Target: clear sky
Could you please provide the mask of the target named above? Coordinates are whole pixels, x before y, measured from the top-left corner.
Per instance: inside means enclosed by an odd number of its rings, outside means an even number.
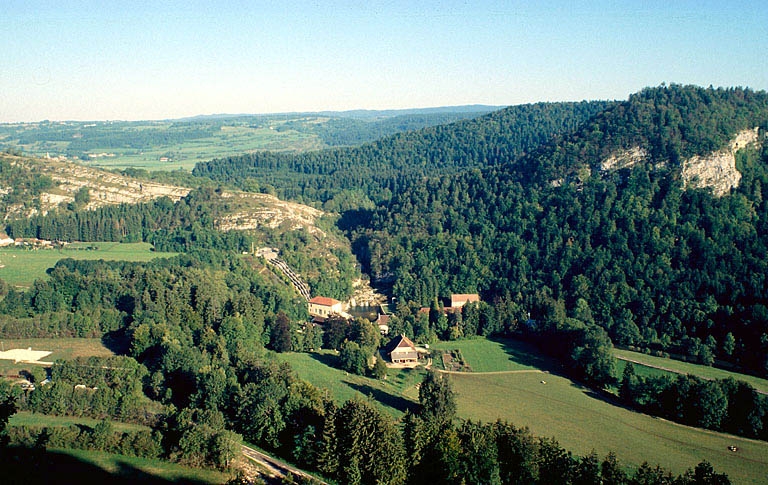
[[[0,0],[0,122],[49,120],[162,119],[205,114],[401,108],[475,104],[507,105],[541,101],[624,98],[643,87],[674,83],[768,89],[768,1],[564,1],[305,1],[301,2],[259,1],[54,1]]]

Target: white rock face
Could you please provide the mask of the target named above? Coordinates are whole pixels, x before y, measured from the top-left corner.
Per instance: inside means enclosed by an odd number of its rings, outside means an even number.
[[[616,152],[606,159],[601,162],[601,170],[605,171],[610,170],[618,170],[632,167],[646,160],[648,156],[648,152],[643,148],[638,146],[632,148]]]
[[[237,197],[250,201],[248,209],[222,216],[216,220],[216,227],[222,231],[255,229],[261,227],[276,228],[286,223],[293,229],[305,228],[312,234],[324,235],[323,231],[315,226],[315,220],[323,215],[322,211],[305,205],[281,200],[271,195],[251,193],[232,193],[224,192],[221,197],[228,198]]]
[[[728,147],[703,157],[695,156],[683,162],[682,173],[684,188],[710,188],[715,196],[720,197],[727,194],[734,188],[738,186],[742,176],[736,168],[735,159],[735,153],[742,148],[758,142],[758,128],[741,131],[731,142]]]

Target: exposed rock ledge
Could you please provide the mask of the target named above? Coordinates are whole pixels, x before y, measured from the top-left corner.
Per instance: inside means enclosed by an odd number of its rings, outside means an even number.
[[[695,156],[683,162],[682,173],[684,188],[711,188],[714,195],[720,197],[729,193],[732,188],[738,187],[742,176],[736,168],[735,154],[738,150],[758,141],[758,128],[743,130],[732,140],[728,147],[703,157]]]
[[[610,170],[618,170],[632,167],[646,160],[648,156],[648,152],[642,147],[637,146],[632,148],[620,151],[615,153],[601,162],[601,170],[605,171]]]

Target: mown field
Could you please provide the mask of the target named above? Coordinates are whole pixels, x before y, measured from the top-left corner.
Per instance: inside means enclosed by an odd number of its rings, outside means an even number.
[[[418,390],[417,385],[422,381],[424,371],[420,369],[390,369],[386,380],[379,380],[351,374],[334,367],[336,356],[333,351],[322,351],[310,354],[304,353],[286,353],[278,354],[278,358],[289,363],[301,379],[306,380],[327,393],[336,402],[340,404],[354,397],[365,399],[372,398],[379,403],[386,412],[397,418],[403,415],[406,409],[416,405],[418,401]]]
[[[528,365],[539,357],[527,354],[531,348],[514,341],[488,341],[484,347],[481,340],[470,344],[473,350],[463,355],[473,369],[481,368],[493,373],[463,373],[450,375],[457,397],[459,415],[464,418],[486,421],[506,420],[520,427],[527,425],[535,435],[554,437],[566,448],[581,456],[595,449],[600,456],[604,456],[614,450],[625,465],[639,466],[644,460],[661,465],[679,473],[705,459],[712,463],[717,470],[727,473],[735,483],[765,483],[768,478],[768,443],[688,427],[638,413],[608,402],[568,379],[551,373],[523,372],[510,372],[511,364],[496,365],[506,359],[523,358],[518,363]],[[447,347],[456,348],[465,342],[450,342]],[[738,446],[738,452],[729,452],[728,445]],[[546,368],[557,368],[551,362]]]
[[[438,342],[431,347],[434,361],[441,365],[440,353],[458,350],[470,367],[472,372],[487,372],[510,371],[533,370],[538,369],[549,370],[553,363],[547,359],[537,356],[535,347],[523,342],[517,342],[513,346],[506,340],[491,340],[480,338],[447,342]]]
[[[639,362],[650,367],[654,367],[668,369],[668,372],[693,375],[707,379],[725,379],[730,377],[736,380],[740,380],[748,383],[757,390],[768,393],[768,380],[749,375],[737,373],[722,369],[666,358],[653,356],[631,351],[618,349],[614,349],[615,355],[620,359],[624,359]],[[640,365],[635,364],[635,370],[644,368]],[[652,369],[657,372],[665,372],[665,371],[657,369]],[[621,364],[622,371],[625,364]]]
[[[68,245],[61,249],[38,249],[0,248],[0,278],[6,281],[10,285],[27,288],[31,286],[34,280],[47,277],[47,270],[53,267],[59,260],[69,258],[83,260],[138,261],[148,261],[156,258],[176,256],[175,253],[156,252],[151,250],[151,244],[144,243],[87,242],[89,243],[75,243]]]
[[[33,338],[29,339],[0,339],[0,350],[10,350],[16,348],[48,351],[53,352],[42,360],[52,363],[58,359],[72,359],[77,357],[100,356],[104,357],[114,355],[114,353],[102,343],[101,339],[95,338]],[[18,375],[21,370],[28,370],[36,364],[22,363],[16,363],[12,361],[0,359],[0,376]]]
[[[115,483],[135,483],[150,484],[161,483],[214,484],[223,484],[233,477],[229,474],[213,470],[191,468],[158,459],[149,459],[118,455],[94,451],[63,449],[52,449],[47,451],[45,459],[52,475],[46,475],[43,469],[43,481],[32,483]]]

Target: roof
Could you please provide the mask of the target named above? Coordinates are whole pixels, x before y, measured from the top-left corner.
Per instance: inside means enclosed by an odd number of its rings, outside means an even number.
[[[317,296],[308,301],[310,302],[308,303],[321,305],[326,306],[333,306],[341,303],[341,302],[332,298]]]
[[[478,294],[451,294],[451,306],[453,307],[465,304],[471,302],[479,302],[480,298]]]
[[[404,349],[410,349],[416,352],[416,348],[412,341],[405,336],[401,334],[396,337],[392,340],[389,343],[386,347],[386,353],[389,354],[395,350],[399,348]]]

